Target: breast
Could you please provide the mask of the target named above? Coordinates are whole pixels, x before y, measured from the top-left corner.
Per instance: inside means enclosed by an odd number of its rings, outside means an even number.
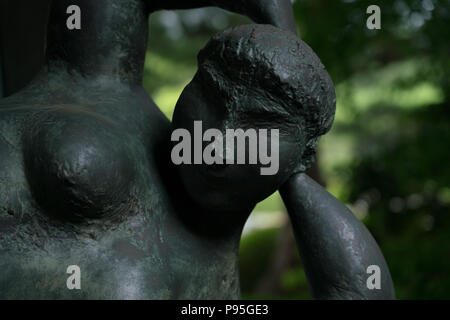
[[[78,106],[59,108],[57,107],[33,114],[27,123],[23,138],[23,148],[25,172],[30,188],[34,198],[44,211],[57,218],[77,221],[108,216],[118,215],[128,210],[135,190],[136,168],[133,159],[133,151],[127,135],[114,122],[90,112]]]

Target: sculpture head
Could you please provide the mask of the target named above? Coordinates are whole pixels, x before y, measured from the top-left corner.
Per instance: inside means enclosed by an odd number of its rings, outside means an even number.
[[[309,47],[292,33],[267,25],[245,25],[228,30],[215,36],[200,53],[198,57],[198,70],[192,81],[184,90],[177,104],[173,121],[175,129],[184,128],[194,136],[194,121],[202,121],[203,131],[213,128],[220,130],[225,138],[227,129],[241,130],[255,129],[258,133],[262,129],[277,129],[279,133],[279,141],[275,145],[277,149],[270,150],[275,136],[268,134],[267,143],[269,151],[278,152],[279,158],[278,169],[273,175],[261,175],[261,168],[267,166],[260,164],[222,164],[206,165],[183,164],[179,166],[179,171],[185,187],[193,199],[205,208],[216,211],[228,211],[229,207],[244,209],[250,209],[258,202],[264,199],[277,190],[292,174],[304,171],[313,163],[316,146],[320,136],[326,133],[331,127],[334,117],[336,98],[332,81],[319,59]],[[248,161],[250,153],[250,147],[245,153]],[[224,147],[224,159],[228,156]]]

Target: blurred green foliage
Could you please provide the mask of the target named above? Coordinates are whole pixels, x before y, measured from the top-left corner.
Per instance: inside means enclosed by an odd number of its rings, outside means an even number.
[[[336,120],[332,131],[322,139],[319,149],[319,163],[328,190],[349,206],[368,227],[380,245],[390,267],[398,298],[413,299],[450,298],[450,71],[449,48],[450,0],[295,0],[294,7],[300,36],[320,57],[335,83],[338,101]],[[249,22],[247,18],[226,13],[220,9],[209,9],[159,13],[151,17],[150,37],[144,84],[164,113],[170,118],[179,95],[196,71],[196,55],[213,34],[228,27]],[[246,234],[242,240],[240,259],[242,288],[245,298],[310,298],[305,277],[295,247],[289,249],[293,258],[276,278],[279,283],[270,294],[258,292],[261,281],[267,274],[279,248],[279,238],[287,233],[285,228],[276,226],[254,230]],[[367,30],[366,25],[366,9],[372,3],[381,7],[382,30]],[[281,216],[284,210],[280,197],[276,194],[257,206],[254,215],[265,211]]]

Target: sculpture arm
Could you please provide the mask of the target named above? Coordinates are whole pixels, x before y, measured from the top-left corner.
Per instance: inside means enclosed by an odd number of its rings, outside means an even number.
[[[147,0],[150,12],[161,10],[190,9],[203,7],[214,6],[236,13],[245,15],[251,19],[256,23],[263,24],[271,24],[280,28],[294,32],[296,32],[296,26],[292,6],[290,0],[155,0]]]
[[[280,192],[291,219],[298,246],[313,297],[319,299],[395,299],[395,295],[392,280],[385,260],[377,244],[365,226],[343,204],[305,174],[296,174],[281,188]],[[367,281],[372,274],[367,272],[367,268],[372,265],[379,266],[381,273],[381,289],[368,290]]]

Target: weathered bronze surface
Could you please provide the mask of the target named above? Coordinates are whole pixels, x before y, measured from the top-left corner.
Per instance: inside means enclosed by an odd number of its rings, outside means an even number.
[[[22,90],[0,101],[0,270],[0,299],[239,299],[238,250],[242,228],[255,204],[279,189],[287,206],[314,297],[329,299],[392,299],[394,294],[388,268],[377,245],[365,227],[338,201],[302,173],[312,163],[317,140],[330,129],[334,117],[335,95],[332,82],[319,59],[309,47],[294,35],[295,25],[289,0],[190,1],[92,0],[59,0],[52,3],[50,18],[46,62],[39,74]],[[193,80],[185,89],[177,104],[173,125],[168,121],[142,87],[141,81],[147,40],[147,15],[159,9],[194,8],[213,5],[248,16],[261,25],[243,26],[223,32],[213,38],[199,56],[199,69]],[[192,120],[201,120],[211,128],[247,127],[280,129],[280,171],[274,176],[259,176],[254,166],[174,166],[170,158],[172,130],[178,128],[191,130]],[[81,6],[83,14],[83,29],[74,31],[66,28],[66,8],[73,4]],[[66,267],[78,264],[82,272],[82,290],[68,290]],[[375,264],[381,268],[382,286],[381,290],[368,290],[366,268]]]

